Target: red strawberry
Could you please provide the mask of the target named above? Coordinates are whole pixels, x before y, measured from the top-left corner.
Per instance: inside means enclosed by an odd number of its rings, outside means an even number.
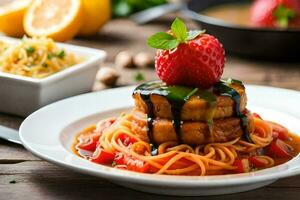
[[[223,72],[225,60],[225,52],[220,42],[214,37],[208,34],[204,34],[200,31],[191,31],[186,34],[184,34],[186,27],[178,18],[172,24],[172,35],[165,33],[159,33],[153,36],[148,40],[148,44],[153,47],[158,48],[163,50],[158,50],[155,61],[156,72],[160,79],[169,85],[179,85],[194,86],[204,88],[209,88],[219,81]],[[155,38],[156,36],[160,37]]]
[[[256,0],[253,4],[251,8],[250,15],[250,20],[253,26],[262,27],[287,27],[300,26],[300,1],[298,0]]]

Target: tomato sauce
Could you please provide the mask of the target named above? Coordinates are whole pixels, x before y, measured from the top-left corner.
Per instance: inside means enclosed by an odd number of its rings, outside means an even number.
[[[284,141],[284,142],[291,146],[294,150],[292,153],[292,157],[288,158],[273,158],[275,163],[275,166],[278,165],[285,163],[292,159],[298,155],[300,151],[300,137],[292,133],[289,133],[289,138],[291,139]]]

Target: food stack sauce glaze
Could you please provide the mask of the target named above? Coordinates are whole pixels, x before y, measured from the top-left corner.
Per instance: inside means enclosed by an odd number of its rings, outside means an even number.
[[[154,114],[154,106],[150,98],[151,95],[157,95],[165,97],[171,105],[172,121],[173,126],[175,130],[177,137],[177,142],[182,144],[181,135],[181,127],[183,123],[181,119],[181,110],[185,103],[189,98],[190,92],[195,91],[195,88],[186,88],[186,95],[182,95],[181,98],[171,98],[170,93],[170,89],[171,87],[175,88],[177,86],[172,86],[168,87],[161,82],[148,82],[150,83],[145,83],[139,86],[134,90],[133,94],[139,93],[141,97],[145,103],[147,107],[147,134],[151,144],[153,145],[153,154],[157,153],[156,145],[153,136],[153,122],[155,117]],[[216,98],[215,94],[222,96],[226,96],[231,98],[234,102],[234,115],[239,118],[240,118],[242,129],[247,140],[251,140],[248,136],[248,120],[247,116],[240,111],[241,97],[237,91],[233,88],[229,86],[231,85],[226,81],[221,81],[213,86],[213,91],[211,92],[204,90],[197,89],[194,95],[198,96],[205,99],[209,106],[208,111],[213,113],[216,103]],[[207,113],[208,118],[206,119],[209,127],[212,127],[213,119],[212,121],[213,114]],[[234,84],[243,84],[239,81],[235,80],[231,82]]]

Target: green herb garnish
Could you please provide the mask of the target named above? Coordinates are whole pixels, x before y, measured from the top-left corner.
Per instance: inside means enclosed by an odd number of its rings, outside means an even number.
[[[169,100],[181,102],[184,101],[188,101],[189,98],[195,94],[198,90],[198,88],[194,88],[181,86],[166,86],[161,88],[163,89],[161,90],[165,90],[167,94],[168,95],[166,95]]]
[[[57,54],[57,57],[62,58],[60,59],[64,58],[65,54],[65,52],[66,51],[62,50]]]
[[[235,79],[229,78],[226,80],[220,80],[223,82],[227,85],[230,86],[232,84],[243,85],[242,81]]]
[[[35,52],[35,48],[32,46],[30,46],[27,48],[26,49],[27,54],[31,54]]]
[[[183,21],[178,18],[176,18],[173,22],[171,26],[172,34],[171,34],[164,32],[159,32],[153,35],[149,38],[147,44],[151,47],[158,49],[168,50],[175,49],[179,44],[184,43],[195,38],[201,34],[205,33],[205,30],[198,30],[188,31],[186,26]]]
[[[148,40],[148,44],[149,46],[157,49],[161,49],[165,50],[172,49],[176,48],[179,44],[175,37],[167,33],[163,32],[159,32],[149,38]]]
[[[198,96],[202,99],[203,99],[208,102],[209,106],[215,106],[216,102],[217,104],[217,99],[213,92],[212,92],[205,90],[199,90],[197,93]]]
[[[56,54],[54,53],[48,53],[47,57],[50,61],[53,57],[57,57],[62,59],[62,57],[63,59],[65,55],[65,51],[63,50],[60,51],[60,52]]]
[[[47,59],[51,60],[54,56],[54,54],[50,53],[48,53],[47,58]]]
[[[187,38],[188,33],[187,32],[187,28],[183,21],[179,20],[181,19],[176,18],[173,22],[171,26],[172,33],[175,35],[178,42],[185,42],[185,41]]]
[[[144,81],[145,79],[144,74],[140,72],[137,72],[134,77],[134,80],[138,82],[139,81]]]

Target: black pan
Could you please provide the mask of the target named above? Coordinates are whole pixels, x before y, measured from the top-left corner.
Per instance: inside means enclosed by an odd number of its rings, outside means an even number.
[[[249,0],[189,0],[185,12],[188,17],[196,21],[200,25],[202,29],[206,29],[208,33],[212,34],[220,40],[227,52],[237,55],[250,58],[274,60],[293,61],[300,61],[300,29],[290,29],[286,30],[274,29],[268,29],[248,27],[243,27],[227,23],[198,13],[210,7],[226,3],[241,2],[249,2]]]

